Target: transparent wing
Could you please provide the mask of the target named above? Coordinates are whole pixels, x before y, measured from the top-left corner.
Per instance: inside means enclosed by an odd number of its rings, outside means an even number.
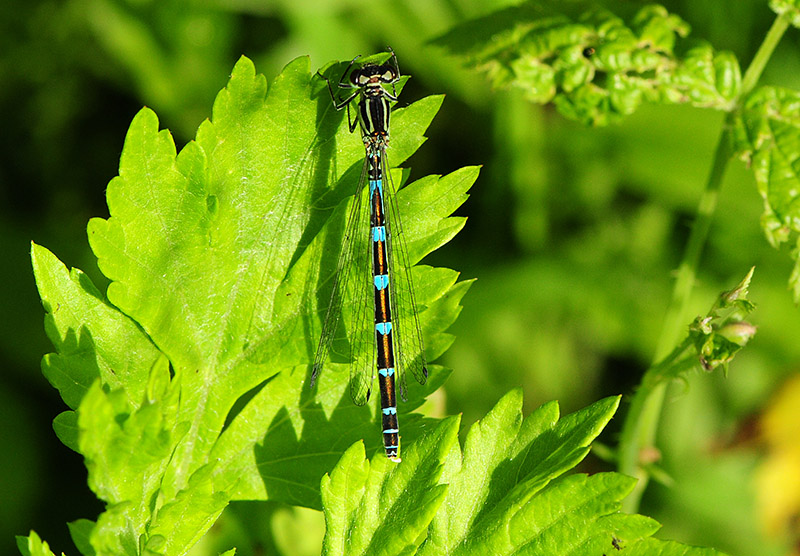
[[[355,404],[362,405],[369,400],[375,372],[375,356],[376,344],[375,340],[373,283],[371,267],[371,253],[372,247],[369,217],[369,203],[363,198],[368,195],[367,188],[361,186],[365,183],[366,170],[363,170],[358,195],[359,201],[359,208],[357,224],[353,226],[347,241],[352,252],[346,288],[348,292],[343,310],[348,325],[347,330],[350,340],[350,393]]]
[[[385,196],[387,237],[387,250],[389,269],[393,327],[397,330],[394,336],[395,364],[401,397],[406,401],[406,374],[410,372],[420,384],[426,384],[428,373],[424,350],[424,346],[411,270],[412,266],[409,258],[404,236],[400,212],[397,201],[395,187],[386,163],[385,152],[382,158],[384,166],[383,173],[387,195]]]
[[[331,352],[342,322],[349,340],[346,354],[350,363],[350,393],[355,404],[364,405],[369,398],[374,376],[375,345],[371,311],[372,301],[369,232],[369,206],[364,201],[363,183],[366,175],[363,169],[358,188],[349,212],[342,241],[342,245],[333,280],[331,299],[327,309],[312,372],[311,383],[312,388],[324,364]]]

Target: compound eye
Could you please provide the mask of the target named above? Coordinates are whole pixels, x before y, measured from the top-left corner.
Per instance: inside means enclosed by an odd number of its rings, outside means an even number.
[[[360,69],[355,69],[350,75],[349,79],[352,84],[358,86],[363,86],[365,82],[365,77]]]

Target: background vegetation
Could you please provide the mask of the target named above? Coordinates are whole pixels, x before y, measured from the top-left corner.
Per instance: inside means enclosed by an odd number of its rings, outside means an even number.
[[[103,189],[116,172],[125,131],[141,105],[152,107],[180,145],[191,139],[240,55],[245,53],[270,80],[293,57],[310,54],[313,67],[392,46],[409,81],[403,92],[403,103],[442,91],[448,95],[428,134],[431,140],[407,163],[414,178],[479,163],[485,166],[462,213],[470,219],[458,238],[428,259],[478,279],[465,299],[463,314],[451,330],[458,340],[441,362],[455,370],[437,401],[439,415],[463,412],[466,424],[484,414],[513,386],[524,386],[526,413],[548,400],[559,399],[565,414],[608,394],[629,393],[649,365],[661,329],[674,278],[723,119],[720,113],[688,107],[646,106],[613,127],[592,129],[566,120],[551,108],[532,105],[516,91],[492,91],[484,77],[428,42],[462,21],[508,3],[479,1],[371,2],[200,2],[83,0],[0,5],[0,105],[4,130],[0,152],[0,240],[4,248],[0,326],[2,445],[7,447],[0,462],[0,552],[12,553],[14,536],[34,528],[59,551],[70,546],[65,522],[98,515],[102,508],[88,489],[82,459],[59,443],[49,425],[64,405],[39,371],[39,358],[52,349],[42,330],[42,313],[30,270],[29,240],[47,246],[69,265],[84,269],[96,284],[105,284],[86,243],[85,224],[91,216],[107,216]],[[797,537],[790,524],[800,505],[788,485],[797,472],[790,448],[774,446],[772,431],[798,422],[792,392],[799,352],[800,319],[786,285],[793,264],[787,254],[770,248],[758,224],[763,205],[750,171],[734,163],[727,174],[693,298],[698,314],[706,312],[718,291],[734,286],[753,264],[757,267],[750,296],[756,303],[757,339],[737,358],[728,376],[698,374],[669,393],[659,444],[672,486],[651,485],[640,510],[666,524],[660,536],[717,547],[737,555],[788,554]],[[775,16],[762,0],[720,1],[662,2],[692,25],[692,34],[734,54],[744,66],[752,57]],[[235,504],[228,527],[283,532],[315,517],[265,505]],[[784,37],[761,82],[800,89],[800,62],[796,29]],[[624,18],[644,3],[609,2],[607,6]],[[267,538],[274,549],[286,541]]]

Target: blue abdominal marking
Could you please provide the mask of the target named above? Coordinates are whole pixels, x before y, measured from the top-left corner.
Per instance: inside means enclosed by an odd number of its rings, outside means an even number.
[[[381,290],[387,288],[389,283],[388,275],[379,275],[374,277],[374,284],[376,289]]]

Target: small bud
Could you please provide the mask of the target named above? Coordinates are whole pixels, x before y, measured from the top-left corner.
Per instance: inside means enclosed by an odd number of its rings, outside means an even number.
[[[756,334],[756,327],[750,323],[742,321],[737,321],[726,324],[717,331],[718,334],[727,340],[740,346],[746,345],[751,338]]]

